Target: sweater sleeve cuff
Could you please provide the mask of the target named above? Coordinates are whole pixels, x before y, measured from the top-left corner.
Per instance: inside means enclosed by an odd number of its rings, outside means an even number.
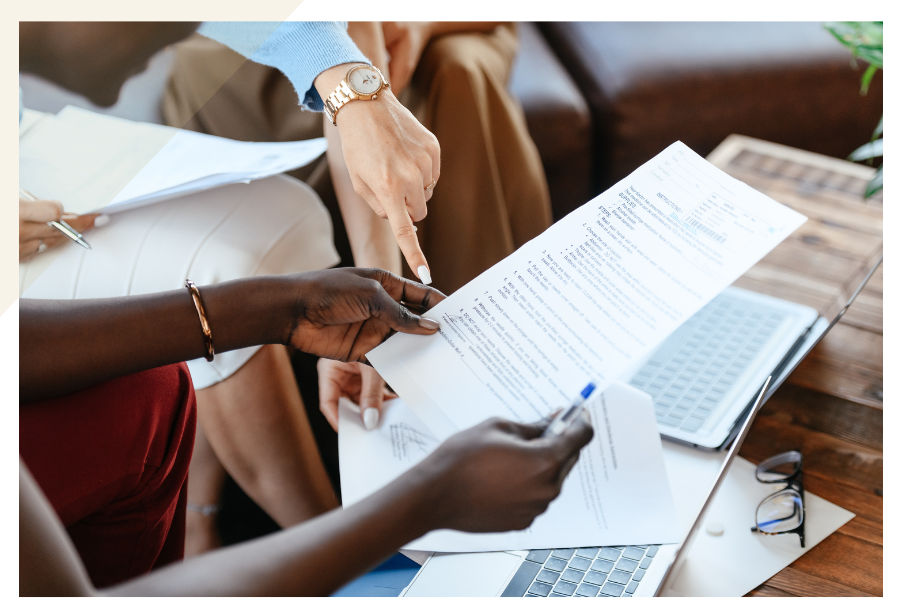
[[[346,31],[346,22],[310,22],[290,21],[276,25],[271,23],[209,22],[202,25],[198,32],[230,47],[253,61],[276,68],[286,75],[296,90],[301,106],[312,111],[323,112],[323,101],[313,85],[315,78],[323,71],[334,66],[350,62],[371,63],[352,41]]]

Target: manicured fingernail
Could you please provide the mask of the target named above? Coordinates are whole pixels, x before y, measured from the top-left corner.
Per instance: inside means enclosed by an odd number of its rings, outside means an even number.
[[[436,321],[425,317],[420,317],[420,325],[424,328],[432,330],[436,330],[440,328],[440,324]]]
[[[94,226],[98,228],[107,225],[110,220],[109,215],[105,214],[100,214],[94,221]]]
[[[379,416],[379,411],[374,407],[369,407],[364,410],[362,414],[363,423],[365,428],[370,431],[376,428],[378,424]]]
[[[422,283],[427,284],[432,284],[432,279],[430,275],[429,269],[424,265],[417,268],[417,273]]]

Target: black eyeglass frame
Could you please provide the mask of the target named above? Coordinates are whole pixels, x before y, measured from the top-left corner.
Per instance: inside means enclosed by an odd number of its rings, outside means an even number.
[[[798,494],[801,502],[801,519],[799,525],[794,529],[775,532],[763,530],[756,524],[751,528],[752,532],[768,535],[795,534],[799,536],[801,548],[805,548],[805,534],[806,506],[802,478],[803,454],[799,451],[788,451],[769,458],[760,463],[755,472],[755,476],[758,481],[765,484],[773,484],[786,483],[784,488],[767,496],[758,506],[755,512],[755,519],[757,519],[760,507],[768,500],[786,492],[793,492]],[[794,473],[776,478],[762,478],[761,474],[767,472],[767,468],[776,466],[783,463],[797,463],[796,469]]]

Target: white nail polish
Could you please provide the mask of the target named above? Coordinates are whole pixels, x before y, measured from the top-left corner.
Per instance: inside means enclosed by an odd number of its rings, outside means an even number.
[[[379,411],[373,407],[369,407],[364,410],[362,414],[363,423],[365,428],[370,431],[376,428],[378,424],[379,416]]]
[[[110,220],[110,216],[106,214],[100,214],[94,221],[94,226],[98,228],[107,225]]]
[[[431,284],[432,281],[429,270],[425,265],[417,267],[417,273],[422,283],[427,284]]]

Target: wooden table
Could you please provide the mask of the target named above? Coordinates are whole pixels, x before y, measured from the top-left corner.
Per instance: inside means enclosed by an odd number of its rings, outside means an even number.
[[[883,275],[881,266],[846,315],[762,408],[739,454],[755,464],[774,454],[793,449],[803,451],[805,489],[855,513],[856,517],[785,569],[748,594],[752,596],[850,596],[883,595],[883,505],[882,492],[883,458]],[[776,296],[824,310],[883,239],[882,196],[863,201],[864,187],[875,172],[871,168],[734,134],[709,155],[708,160],[734,177],[807,216],[807,222],[735,283],[741,287]]]

